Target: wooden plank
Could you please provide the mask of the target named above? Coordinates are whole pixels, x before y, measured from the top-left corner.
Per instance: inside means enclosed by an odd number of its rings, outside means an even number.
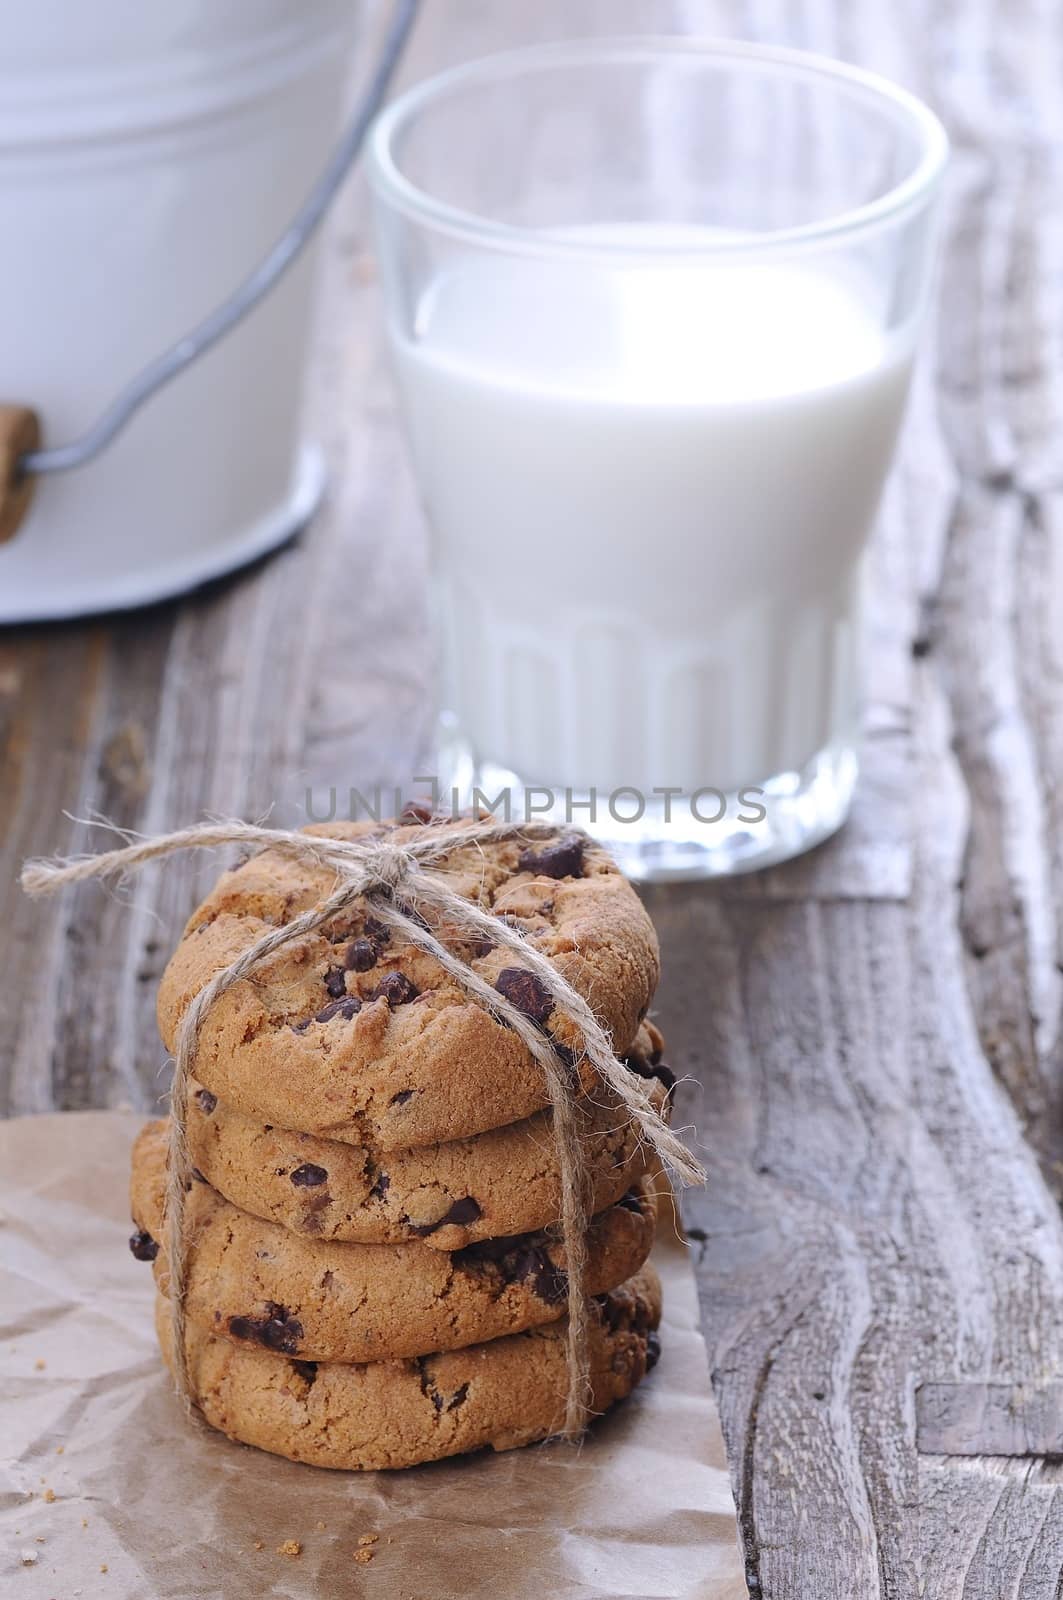
[[[71,958],[62,909],[52,905],[43,916],[23,898],[17,886],[17,872],[24,857],[50,853],[69,830],[62,811],[78,809],[86,767],[92,763],[96,740],[95,701],[104,663],[107,642],[102,627],[96,626],[52,638],[47,630],[12,630],[0,640],[5,702],[2,802],[0,909],[5,936],[4,980],[0,992],[0,1110],[44,1110],[53,1104],[55,1005]]]
[[[1040,1389],[1060,1371],[1059,1166],[1059,771],[1058,677],[1051,668],[1060,591],[1046,512],[1040,502],[1043,433],[1035,420],[1052,401],[1055,381],[1042,359],[1044,327],[1058,315],[1059,281],[1047,274],[1052,228],[1045,224],[1047,162],[1032,157],[1039,138],[1050,138],[1058,161],[1060,62],[1041,12],[1021,4],[1005,19],[994,6],[945,7],[938,23],[951,48],[940,57],[941,83],[956,141],[956,184],[948,275],[957,296],[943,355],[940,391],[945,432],[962,480],[937,602],[934,648],[948,702],[944,730],[959,761],[962,809],[950,828],[957,850],[955,921],[964,946],[958,961],[981,1059],[966,1075],[972,1089],[982,1061],[1004,1086],[1049,1187],[1029,1173],[989,1211],[985,1168],[967,1178],[979,1189],[977,1205],[961,1190],[957,1213],[971,1212],[986,1338],[972,1351],[959,1324],[938,1341],[933,1375]],[[1001,1441],[983,1427],[969,1443],[984,1452],[964,1466],[935,1456],[920,1467],[925,1583],[934,1594],[1059,1596],[1063,1555],[1063,1499],[1043,1461],[1005,1463],[987,1453]],[[1001,1119],[997,1138],[1018,1178],[1013,1123]],[[989,1180],[1002,1165],[994,1149]]]
[[[903,1152],[906,1060],[898,1027],[886,1033],[881,1019],[905,1014],[904,910],[892,906],[740,904],[695,893],[650,897],[668,961],[660,1014],[667,1019],[672,1064],[695,1075],[680,1101],[679,1120],[696,1124],[711,1172],[706,1191],[685,1196],[684,1215],[699,1235],[697,1269],[715,1384],[731,1455],[751,1588],[767,1595],[906,1593],[915,1572],[914,1524],[901,1511],[915,1502],[915,1464],[908,1440],[906,1330],[911,1298],[894,1240],[901,1226],[908,1183]],[[694,1000],[699,988],[712,1007]]]

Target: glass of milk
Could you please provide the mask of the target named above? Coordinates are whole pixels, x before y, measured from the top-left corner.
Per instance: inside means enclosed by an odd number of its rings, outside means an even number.
[[[779,862],[825,839],[846,818],[860,750],[861,561],[894,448],[932,266],[935,200],[947,150],[942,126],[918,100],[879,78],[814,56],[742,44],[682,39],[589,41],[534,47],[463,66],[412,89],[377,122],[370,161],[391,345],[419,485],[433,532],[443,682],[437,767],[442,809],[471,803],[497,815],[574,821],[604,839],[635,878],[709,877]]]

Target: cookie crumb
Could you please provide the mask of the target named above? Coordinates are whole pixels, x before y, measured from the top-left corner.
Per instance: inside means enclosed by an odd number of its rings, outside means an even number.
[[[20,1552],[20,1561],[23,1566],[30,1566],[36,1564],[40,1554],[34,1550],[26,1548]]]
[[[297,1557],[301,1554],[302,1546],[299,1541],[292,1539],[288,1539],[277,1547],[277,1554],[293,1558]]]
[[[374,1559],[374,1552],[371,1548],[365,1547],[359,1547],[354,1553],[354,1561],[358,1564],[367,1565]]]
[[[316,1525],[316,1531],[321,1532],[326,1531],[326,1525],[324,1521],[318,1521]]]
[[[45,1489],[43,1497],[46,1503],[55,1503],[56,1497],[54,1490],[50,1487]]]
[[[101,1574],[106,1574],[108,1571],[108,1563],[101,1563],[100,1568]]]
[[[42,1358],[36,1358],[34,1365],[36,1371],[44,1371],[46,1368],[46,1361]]]
[[[357,1544],[361,1547],[366,1547],[376,1544],[379,1540],[379,1535],[375,1533],[365,1533],[360,1536]]]
[[[261,1551],[264,1547],[264,1542],[261,1540],[255,1540],[253,1548],[257,1551]]]
[[[81,1520],[81,1524],[82,1528],[88,1528],[88,1520],[86,1516],[82,1516]]]
[[[63,1455],[65,1450],[65,1445],[60,1445],[56,1447],[56,1455]]]

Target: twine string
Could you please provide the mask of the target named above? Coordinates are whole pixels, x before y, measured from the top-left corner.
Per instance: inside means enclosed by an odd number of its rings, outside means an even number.
[[[636,1124],[642,1138],[679,1183],[703,1183],[703,1167],[659,1115],[646,1083],[617,1060],[610,1040],[589,1005],[550,961],[510,924],[461,896],[433,871],[460,847],[556,833],[549,824],[472,821],[442,830],[432,828],[399,843],[376,836],[351,840],[227,821],[199,825],[79,859],[26,862],[21,877],[22,889],[36,898],[80,882],[123,875],[186,850],[237,845],[270,849],[335,873],[337,886],[321,903],[261,937],[203,987],[187,1008],[179,1028],[172,1089],[165,1216],[175,1384],[187,1408],[194,1404],[187,1349],[186,1310],[190,1250],[184,1215],[193,1172],[186,1137],[187,1105],[203,1023],[219,998],[277,951],[316,932],[361,899],[371,902],[375,915],[433,957],[462,989],[519,1036],[542,1070],[551,1109],[561,1184],[561,1232],[567,1281],[567,1388],[564,1433],[574,1438],[584,1430],[590,1409],[589,1314],[586,1292],[586,1237],[590,1216],[589,1181],[582,1150],[578,1075],[559,1054],[551,1038],[437,937],[421,918],[433,911],[457,939],[488,938],[518,959],[549,995],[554,1010],[580,1032],[584,1055]]]

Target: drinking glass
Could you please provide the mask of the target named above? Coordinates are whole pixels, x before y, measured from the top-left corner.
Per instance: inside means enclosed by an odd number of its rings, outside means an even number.
[[[437,771],[444,803],[582,824],[609,844],[625,869],[640,880],[713,876],[779,862],[825,839],[847,816],[859,760],[862,559],[896,440],[934,257],[935,200],[948,146],[938,119],[909,93],[856,68],[801,53],[717,40],[597,40],[533,47],[465,65],[413,88],[382,114],[371,139],[370,166],[390,340],[419,489],[430,520],[442,664]]]

